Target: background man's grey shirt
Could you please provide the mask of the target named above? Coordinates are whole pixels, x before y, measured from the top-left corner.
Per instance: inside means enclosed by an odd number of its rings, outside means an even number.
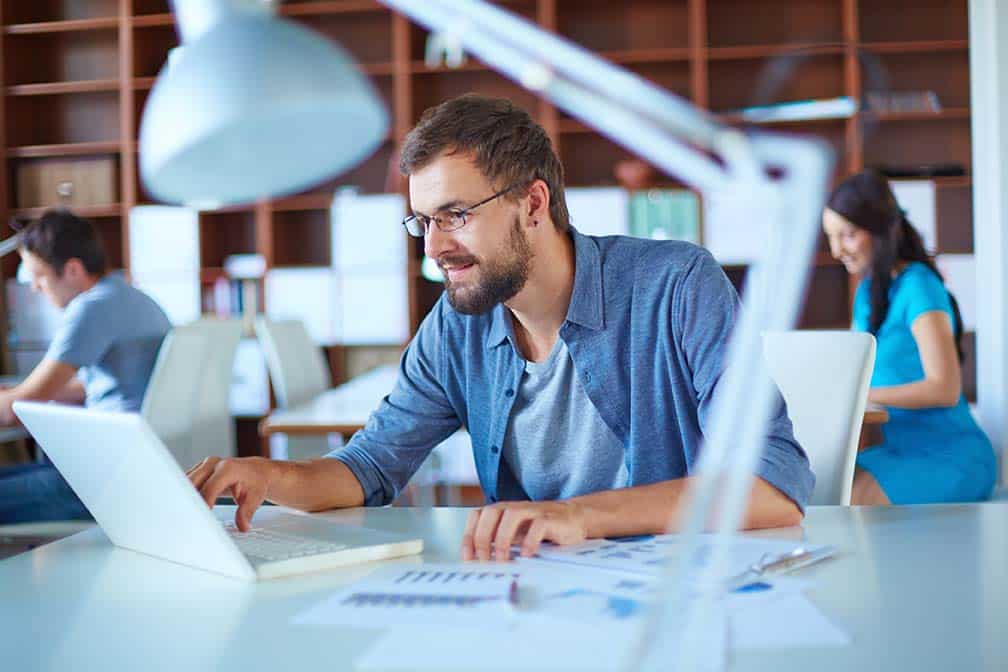
[[[93,287],[71,300],[64,311],[63,320],[50,345],[45,357],[75,367],[85,388],[87,407],[104,410],[133,412],[139,411],[162,342],[172,325],[160,306],[144,293],[128,284],[118,275],[106,275]]]
[[[590,237],[571,230],[575,254],[575,276],[570,306],[560,332],[586,397],[621,444],[630,487],[689,476],[695,468],[739,305],[737,293],[708,250],[680,241],[656,241],[619,236]],[[501,491],[501,453],[525,365],[516,344],[508,309],[501,304],[482,316],[457,314],[442,295],[404,353],[396,386],[346,446],[329,454],[347,465],[362,485],[367,505],[387,504],[395,498],[434,446],[463,425],[469,430],[480,484],[489,503],[511,494]],[[770,421],[764,451],[754,472],[804,508],[815,484],[806,455],[796,441],[782,399]],[[566,449],[576,453],[590,448],[573,444]]]

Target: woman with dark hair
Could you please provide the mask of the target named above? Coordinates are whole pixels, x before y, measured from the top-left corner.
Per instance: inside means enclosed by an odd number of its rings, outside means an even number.
[[[852,497],[853,504],[898,504],[985,500],[995,481],[995,459],[991,443],[973,419],[961,390],[962,322],[955,298],[949,293],[920,236],[906,218],[883,175],[866,170],[843,181],[830,196],[823,217],[823,226],[833,257],[841,261],[849,273],[863,278],[857,289],[853,307],[853,329],[872,333],[877,338],[877,353],[868,401],[887,406],[891,420],[883,427],[884,443],[858,455]]]

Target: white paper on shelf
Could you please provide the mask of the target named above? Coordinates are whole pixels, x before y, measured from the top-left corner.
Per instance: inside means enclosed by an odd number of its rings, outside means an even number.
[[[172,273],[182,271],[198,271],[200,265],[199,242],[199,220],[197,211],[183,207],[146,205],[130,208],[129,219],[130,270],[134,274]]]
[[[936,198],[935,185],[932,180],[891,180],[890,184],[899,205],[906,213],[907,218],[922,236],[926,250],[930,253],[935,252],[937,244],[936,221]]]
[[[147,272],[134,268],[131,272],[133,286],[145,293],[161,306],[173,325],[185,324],[200,318],[201,313],[201,300],[198,270],[188,269],[181,269],[174,272]]]
[[[243,338],[239,341],[235,354],[229,404],[232,415],[244,415],[248,416],[263,415],[269,412],[269,384],[268,371],[264,354],[257,340],[253,338]]]
[[[271,320],[298,319],[303,321],[313,340],[320,345],[328,345],[340,342],[341,301],[338,275],[329,267],[309,268],[274,268],[267,272],[265,279],[265,296],[266,314]]]
[[[403,269],[407,262],[407,236],[401,224],[406,212],[405,198],[398,194],[376,194],[360,195],[351,190],[339,190],[334,198],[331,210],[331,258],[333,266],[344,271],[362,269],[374,271],[391,271]]]
[[[977,285],[975,257],[971,254],[944,254],[936,257],[936,263],[945,281],[946,287],[955,297],[959,305],[963,321],[963,327],[965,331],[975,331],[977,316]]]
[[[407,280],[404,263],[391,271],[359,270],[350,272],[345,271],[340,275],[342,323],[341,342],[348,345],[400,345],[409,339]]]
[[[721,265],[747,265],[764,256],[765,248],[771,239],[772,222],[754,212],[752,208],[751,200],[741,193],[733,193],[706,194],[703,201],[703,233],[702,238],[704,245]]]
[[[566,189],[565,196],[572,224],[581,234],[600,236],[611,235],[627,235],[629,231],[629,216],[628,195],[625,189],[614,187],[574,187]]]

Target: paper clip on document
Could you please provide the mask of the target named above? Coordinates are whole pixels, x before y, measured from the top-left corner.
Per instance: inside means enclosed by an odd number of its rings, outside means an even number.
[[[727,580],[727,590],[730,592],[754,583],[767,576],[779,575],[798,570],[833,556],[836,552],[836,546],[824,546],[811,549],[799,547],[789,553],[782,555],[766,555],[757,563],[752,565],[745,571]]]

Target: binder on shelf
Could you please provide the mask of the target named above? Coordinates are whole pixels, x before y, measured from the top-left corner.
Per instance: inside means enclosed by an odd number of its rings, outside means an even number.
[[[700,215],[700,201],[697,193],[684,189],[651,189],[631,193],[629,199],[629,231],[632,236],[660,240],[674,239],[700,244],[701,240]]]

